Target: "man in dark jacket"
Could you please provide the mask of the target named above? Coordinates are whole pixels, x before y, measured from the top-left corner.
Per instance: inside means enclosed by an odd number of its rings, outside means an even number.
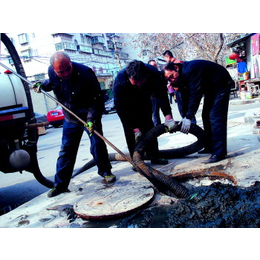
[[[91,144],[90,150],[98,167],[98,174],[102,176],[106,182],[110,182],[115,181],[115,177],[111,172],[111,165],[109,161],[107,149],[105,143],[93,131],[94,127],[102,135],[102,129],[101,119],[104,109],[104,102],[100,86],[95,74],[89,67],[71,61],[69,56],[64,52],[56,52],[51,58],[50,62],[51,64],[48,71],[49,79],[39,86],[36,92],[40,92],[40,89],[47,91],[53,90],[56,96],[59,101],[83,120],[87,122],[88,130],[76,119],[68,112],[64,109],[65,121],[64,119],[62,142],[61,150],[57,161],[54,188],[48,194],[49,198],[55,196],[67,191],[72,174],[80,141],[84,130],[86,131],[89,136]]]
[[[206,138],[205,149],[199,153],[212,153],[211,157],[205,163],[213,163],[224,159],[227,153],[227,118],[230,90],[231,87],[234,83],[227,70],[222,66],[210,61],[202,60],[193,60],[195,61],[186,62],[179,64],[170,63],[166,65],[164,72],[166,79],[173,83],[178,83],[180,92],[181,92],[183,101],[183,113],[185,117],[181,120],[182,124],[181,131],[185,133],[189,132],[192,117],[196,114],[202,98],[204,95],[204,104],[202,113],[202,117]]]
[[[172,117],[171,109],[168,98],[166,85],[163,77],[160,76],[160,72],[155,67],[140,61],[134,60],[124,69],[118,74],[115,80],[113,90],[116,109],[123,125],[126,140],[131,157],[134,151],[135,145],[140,137],[145,134],[154,127],[152,119],[152,108],[151,99],[152,93],[157,98],[162,111],[166,119],[165,124],[168,129],[172,131],[174,124]],[[156,138],[147,148],[147,154],[151,156],[151,162],[157,164],[166,164],[168,161],[158,157],[158,143]]]

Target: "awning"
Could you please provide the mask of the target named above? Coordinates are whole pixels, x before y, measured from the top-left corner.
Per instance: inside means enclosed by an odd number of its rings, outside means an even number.
[[[231,48],[232,47],[233,47],[241,42],[244,42],[245,41],[250,37],[256,33],[249,33],[251,34],[247,34],[244,36],[231,42],[226,45]]]

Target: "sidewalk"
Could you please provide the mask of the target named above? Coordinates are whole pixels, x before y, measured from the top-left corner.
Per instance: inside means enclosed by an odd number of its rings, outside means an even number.
[[[253,124],[245,122],[244,116],[238,116],[228,121],[228,155],[226,159],[215,164],[209,165],[204,164],[209,155],[192,154],[184,158],[169,160],[169,164],[163,167],[154,167],[158,170],[167,175],[179,173],[200,172],[215,172],[224,173],[234,177],[236,184],[241,187],[248,187],[260,180],[259,168],[260,162],[260,135],[253,133]],[[81,192],[89,185],[102,185],[99,178],[96,173],[96,166],[74,178],[71,182],[70,187],[71,192],[63,194],[53,198],[48,198],[46,193],[41,195],[10,212],[0,217],[0,228],[15,228],[20,227],[24,228],[63,227],[94,227],[92,222],[76,217],[71,207],[83,196],[87,196]],[[132,166],[127,162],[115,162],[113,165],[113,171],[117,178],[115,185],[120,185],[131,182],[140,184],[145,186],[150,185],[149,181],[138,173],[132,171]],[[159,142],[162,146],[162,149],[167,149],[171,145],[175,147],[177,145],[181,146],[189,139],[180,132],[175,134],[165,134],[159,137]],[[149,206],[160,205],[169,205],[176,202],[176,199],[157,192],[153,201]],[[235,105],[253,103],[260,103],[260,98],[256,98],[249,100],[242,100],[234,98],[230,100],[230,106]],[[200,179],[189,182],[189,185],[209,185],[213,182],[207,178]],[[231,183],[227,180],[217,180],[226,183]],[[252,114],[252,110],[247,112]]]

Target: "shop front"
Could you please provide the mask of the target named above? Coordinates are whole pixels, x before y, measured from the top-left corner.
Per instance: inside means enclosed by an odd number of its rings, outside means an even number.
[[[238,91],[238,96],[242,99],[248,99],[260,96],[260,88],[259,90],[260,82],[260,33],[250,33],[252,34],[247,34],[240,38],[234,41],[227,44],[231,51],[230,55],[227,57],[226,62],[227,69],[236,83],[236,87],[235,91]]]

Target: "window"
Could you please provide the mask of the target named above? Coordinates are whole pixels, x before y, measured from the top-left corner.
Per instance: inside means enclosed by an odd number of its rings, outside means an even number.
[[[92,42],[93,44],[100,43],[104,44],[105,42],[103,37],[99,36],[95,36],[93,37],[92,38]]]
[[[93,49],[94,53],[94,54],[104,56],[109,56],[107,51],[102,50],[98,49]]]
[[[92,48],[87,46],[81,45],[79,45],[79,51],[88,53],[92,53]]]
[[[24,44],[28,43],[28,37],[26,33],[25,33],[18,35],[19,42],[21,45]]]
[[[85,43],[83,42],[85,42],[85,38],[83,34],[80,34],[81,42]]]
[[[63,42],[55,44],[56,51],[63,50],[63,49],[70,50],[75,50],[76,52],[77,48],[75,45],[75,44],[67,42]]]
[[[24,61],[27,61],[31,59],[31,51],[29,50],[25,50],[27,51],[22,51],[21,54]]]

